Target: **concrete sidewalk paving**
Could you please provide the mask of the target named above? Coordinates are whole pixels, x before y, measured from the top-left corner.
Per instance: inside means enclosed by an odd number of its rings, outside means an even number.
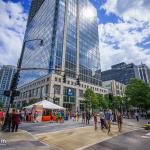
[[[0,132],[0,142],[5,142],[2,140],[6,140],[7,143],[1,143],[0,145],[0,149],[5,150],[62,150],[60,149],[67,150],[80,150],[88,147],[95,144],[111,138],[118,135],[138,129],[144,124],[142,120],[139,124],[134,120],[124,120],[123,130],[121,134],[120,132],[119,134],[117,125],[113,123],[111,128],[111,132],[108,136],[106,128],[105,130],[101,130],[100,127],[95,131],[93,126],[78,127],[76,128],[68,129],[68,128],[63,130],[61,129],[58,131],[54,131],[48,130],[50,131],[46,133],[34,134],[34,135],[28,132],[23,130],[19,130],[19,132],[10,133],[4,132]]]
[[[106,129],[102,130],[99,127],[96,131],[93,126],[82,127],[73,129],[70,129],[62,131],[53,132],[38,134],[36,136],[38,139],[39,140],[44,142],[48,144],[49,145],[54,145],[64,150],[79,150],[83,149],[100,142],[111,138],[120,134],[132,131],[133,129],[133,127],[128,126],[124,126],[123,129],[122,133],[120,133],[118,132],[118,128],[116,125],[112,125],[111,132],[108,136],[107,131]],[[134,128],[134,129],[138,129],[139,128]]]
[[[5,150],[58,150],[58,149],[52,146],[50,146],[46,144],[45,143],[38,140],[29,133],[23,130],[19,130],[18,132],[4,132],[0,131],[0,149]]]

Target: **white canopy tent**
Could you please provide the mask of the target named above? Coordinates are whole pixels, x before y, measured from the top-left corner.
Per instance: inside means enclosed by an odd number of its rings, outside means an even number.
[[[28,109],[32,109],[34,105],[43,105],[44,110],[45,109],[58,110],[64,110],[65,108],[57,105],[51,102],[46,100],[41,100],[43,101],[40,101],[34,104],[24,107],[24,108]]]

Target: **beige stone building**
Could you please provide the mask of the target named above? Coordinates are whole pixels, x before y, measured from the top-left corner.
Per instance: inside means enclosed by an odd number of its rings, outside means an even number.
[[[113,94],[115,96],[124,96],[125,94],[125,90],[126,86],[123,84],[114,80],[108,80],[110,81],[105,81],[102,83],[103,87],[108,89],[108,92]]]
[[[24,85],[18,89],[21,93],[19,97],[16,97],[15,101],[15,105],[16,105],[19,107],[21,107],[29,104],[31,102],[29,101],[35,100],[39,101],[40,100],[46,99],[59,105],[64,107],[68,109],[75,110],[79,110],[77,111],[83,110],[84,105],[83,102],[84,98],[83,97],[84,92],[87,88],[91,88],[95,93],[99,93],[104,95],[107,94],[108,94],[108,90],[105,88],[98,86],[97,86],[80,81],[80,86],[78,85],[76,85],[76,80],[72,79],[68,77],[66,79],[66,83],[63,83],[63,76],[62,76],[55,74],[49,74],[49,75],[42,77],[29,83]]]

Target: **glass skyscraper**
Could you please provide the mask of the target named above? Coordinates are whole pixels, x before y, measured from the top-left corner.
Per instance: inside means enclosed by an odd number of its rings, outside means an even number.
[[[43,70],[31,70],[21,71],[20,78],[20,85],[26,83],[35,79],[53,72],[60,74],[65,73],[67,77],[75,78],[79,77],[81,81],[82,81],[96,85],[101,85],[100,57],[99,46],[98,28],[97,13],[96,9],[89,0],[32,0],[31,8],[29,14],[28,20],[27,27],[24,40],[25,44],[25,48],[23,56],[22,68],[43,68]],[[39,46],[39,41],[34,39],[43,39],[43,46]]]
[[[5,90],[9,90],[10,88],[12,79],[14,74],[16,70],[16,67],[8,65],[4,65],[0,70],[0,100],[4,105],[5,108],[9,103],[9,98],[5,96],[4,97],[4,92]]]

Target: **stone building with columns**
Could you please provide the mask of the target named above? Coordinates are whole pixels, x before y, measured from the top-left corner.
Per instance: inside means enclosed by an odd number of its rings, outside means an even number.
[[[84,105],[83,101],[84,101],[83,95],[85,91],[87,88],[91,88],[95,93],[99,93],[104,95],[107,94],[108,94],[108,90],[99,86],[88,84],[90,83],[82,82],[81,80],[80,86],[78,85],[76,85],[76,80],[75,80],[71,78],[67,78],[66,83],[63,83],[63,77],[57,74],[49,74],[49,75],[42,77],[31,82],[20,87],[19,86],[19,90],[21,93],[19,97],[16,97],[15,101],[15,105],[18,107],[23,107],[30,104],[30,101],[34,100],[34,102],[38,102],[37,101],[46,99],[56,104],[64,107],[71,110],[77,110],[79,111],[84,109]]]

